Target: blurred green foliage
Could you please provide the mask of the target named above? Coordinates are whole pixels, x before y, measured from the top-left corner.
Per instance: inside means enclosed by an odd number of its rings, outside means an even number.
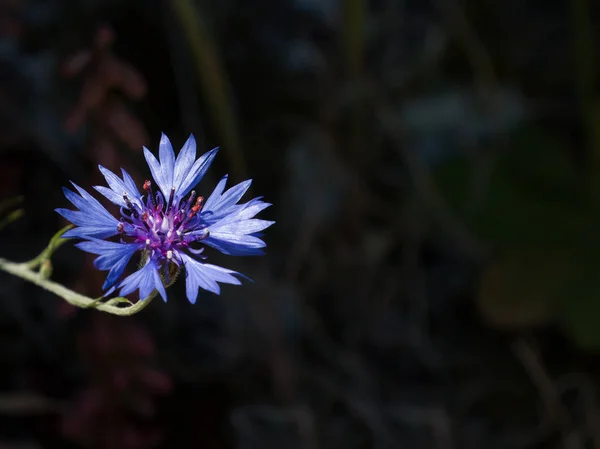
[[[600,278],[599,242],[597,236],[600,223],[600,204],[595,200],[600,192],[590,191],[597,184],[586,182],[586,173],[574,163],[571,149],[549,131],[528,127],[513,135],[501,154],[472,157],[457,156],[440,166],[435,173],[440,191],[445,193],[447,202],[476,237],[492,246],[492,255],[482,274],[477,301],[483,315],[494,325],[511,327],[528,326],[554,321],[564,327],[565,331],[580,346],[591,349],[600,347]]]

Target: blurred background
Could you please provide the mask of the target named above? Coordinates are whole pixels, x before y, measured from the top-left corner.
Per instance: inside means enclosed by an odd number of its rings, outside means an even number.
[[[104,182],[96,167],[126,168],[140,184],[150,176],[141,152],[143,144],[156,151],[163,131],[178,150],[192,132],[202,153],[220,144],[220,154],[198,190],[206,196],[225,172],[235,182],[253,178],[250,194],[275,204],[260,216],[278,222],[266,232],[267,256],[237,259],[210,253],[211,261],[247,274],[256,282],[242,287],[224,286],[220,297],[202,292],[196,305],[187,303],[182,282],[171,288],[167,305],[158,300],[131,319],[75,308],[37,287],[0,272],[0,449],[226,449],[467,449],[600,448],[600,232],[600,98],[597,84],[598,2],[581,0],[0,0],[0,200],[23,196],[24,216],[0,232],[0,256],[19,262],[33,258],[65,223],[53,209],[69,206],[60,189],[72,180],[87,189]],[[55,253],[53,279],[81,293],[98,297],[105,273],[93,269],[92,257],[68,244]]]

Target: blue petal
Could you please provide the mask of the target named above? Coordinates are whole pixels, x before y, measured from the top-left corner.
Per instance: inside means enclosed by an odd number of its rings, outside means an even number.
[[[116,193],[111,189],[103,186],[95,186],[93,188],[114,204],[118,205],[121,207],[127,207],[125,202],[123,198],[122,192],[120,195]]]
[[[146,299],[156,289],[166,303],[167,299],[165,289],[154,261],[148,260],[145,266],[139,270],[125,278],[120,284],[121,289],[120,294],[124,296],[138,289],[139,289],[140,300]]]
[[[266,254],[261,248],[266,246],[263,241],[263,246],[249,246],[244,242],[237,242],[226,240],[217,239],[210,236],[203,240],[202,239],[202,244],[209,246],[217,250],[226,255],[235,256],[257,256]]]
[[[217,147],[201,156],[193,165],[178,187],[178,197],[180,198],[186,195],[192,188],[198,184],[210,166],[220,148]]]
[[[117,234],[116,226],[112,229],[107,229],[103,227],[83,226],[68,230],[61,236],[64,238],[78,238],[82,239],[95,238],[106,238],[111,237]]]
[[[216,294],[220,294],[220,287],[218,282],[236,285],[240,285],[242,282],[233,275],[243,276],[241,274],[215,265],[202,263],[183,253],[179,253],[186,270],[186,293],[189,301],[193,304],[196,302],[199,288],[212,292]]]
[[[103,297],[106,298],[110,295],[116,290],[116,286],[111,286],[103,295]]]
[[[256,198],[244,204],[235,204],[251,184],[247,181],[237,185],[211,201],[212,210],[206,211],[206,205],[201,214],[201,219],[196,225],[206,227],[206,229],[201,228],[188,233],[192,236],[203,235],[208,230],[209,236],[201,241],[202,243],[212,247],[227,255],[260,255],[264,253],[260,248],[267,246],[260,238],[259,233],[273,224],[275,222],[252,218],[258,213],[271,205]],[[223,190],[223,184],[219,183],[214,192],[219,192]]]
[[[193,165],[195,161],[196,153],[196,144],[194,136],[190,134],[190,136],[183,146],[176,159],[174,173],[174,186],[180,197],[182,195],[179,193],[183,181]]]
[[[220,180],[215,188],[211,194],[205,202],[203,210],[212,210],[216,205],[225,189],[226,183],[228,179],[228,175],[224,175]]]
[[[209,227],[209,231],[211,235],[220,234],[228,234],[247,235],[262,231],[276,222],[258,219],[237,220],[231,221],[226,218]]]
[[[266,243],[259,238],[251,235],[237,234],[229,233],[225,233],[213,232],[215,233],[210,233],[208,238],[203,240],[202,242],[208,244],[211,242],[218,241],[223,242],[237,248],[242,246],[248,248],[262,248],[266,247]]]
[[[69,190],[63,187],[63,192],[68,200],[74,205],[78,208],[83,211],[92,212],[110,217],[112,216],[100,203],[100,202],[93,197],[86,191],[74,183],[72,181],[72,184],[77,190],[80,196]]]
[[[105,178],[110,188],[115,195],[112,195],[107,192],[105,187],[97,186],[95,188],[108,199],[115,204],[121,207],[127,207],[123,197],[126,193],[130,201],[139,207],[142,207],[141,198],[141,194],[133,182],[130,177],[127,183],[122,180],[115,174],[111,171],[100,165],[98,167]],[[123,170],[124,175],[127,173]]]
[[[251,179],[242,182],[234,186],[229,189],[222,195],[218,204],[218,209],[223,209],[235,204],[239,201],[249,188],[252,182]]]
[[[257,219],[252,217],[271,205],[256,198],[244,204],[236,204],[248,189],[251,184],[251,180],[245,181],[231,188],[223,193],[227,179],[226,175],[220,181],[207,201],[197,221],[191,224],[198,227],[187,235],[193,236],[204,235],[207,229],[210,235],[201,242],[228,255],[258,255],[263,254],[262,249],[267,245],[260,238],[259,232],[271,226],[275,222]]]
[[[216,215],[221,215],[227,213],[232,206],[236,205],[236,204],[246,192],[250,186],[253,180],[248,180],[234,186],[229,189],[218,198],[213,206],[209,208],[205,206],[202,211],[207,210],[211,211]]]
[[[169,198],[170,192],[173,186],[175,163],[175,155],[171,143],[166,135],[162,132],[159,147],[159,153],[161,169],[165,185],[164,186],[166,190],[162,190],[165,198]]]
[[[260,198],[256,198],[246,203],[242,209],[237,215],[237,219],[248,219],[253,217],[259,213],[263,210],[271,206],[273,204],[260,201]]]
[[[126,266],[135,252],[141,248],[139,244],[131,243],[133,244],[111,242],[97,239],[92,239],[89,241],[81,242],[75,245],[84,251],[99,255],[94,262],[95,267],[101,270],[109,270],[106,280],[102,288],[105,290],[113,285],[122,274]]]
[[[54,210],[76,226],[87,226],[89,227],[96,226],[103,227],[106,223],[110,229],[116,232],[116,219],[112,218],[114,220],[107,220],[102,216],[91,214],[87,212],[70,210],[70,209],[59,208]]]
[[[144,155],[152,174],[153,178],[160,189],[167,198],[170,193],[170,186],[167,185],[167,180],[164,176],[162,170],[161,165],[151,152],[147,148],[143,148]],[[168,193],[164,192],[168,191]]]
[[[60,208],[55,211],[74,224],[80,227],[68,231],[62,236],[66,238],[85,238],[89,237],[106,238],[117,234],[117,229],[118,221],[95,199],[86,191],[73,183],[80,195],[77,194],[65,188],[62,189],[66,197],[71,203],[79,209],[78,211]]]
[[[221,180],[205,204],[200,215],[201,219],[200,222],[205,226],[209,226],[232,214],[236,214],[246,207],[248,203],[240,205],[236,204],[248,189],[251,184],[251,180],[245,181],[231,188],[224,193],[223,192],[227,177],[226,175]]]
[[[56,212],[78,227],[70,230],[63,234],[63,238],[70,238],[79,237],[83,238],[90,237],[104,238],[116,235],[118,232],[117,226],[118,222],[111,216],[112,220],[105,220],[101,216],[89,214],[81,211],[74,211],[66,209],[55,209]]]
[[[128,190],[137,194],[137,197],[141,197],[141,195],[134,181],[127,171],[125,169],[121,168],[123,179],[123,181]]]

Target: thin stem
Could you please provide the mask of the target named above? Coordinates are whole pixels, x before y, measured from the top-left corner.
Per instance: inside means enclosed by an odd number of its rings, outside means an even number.
[[[55,234],[51,239],[47,247],[36,257],[30,261],[23,264],[29,268],[35,268],[41,265],[44,261],[49,260],[52,254],[61,246],[69,240],[68,238],[62,238],[62,236],[65,232],[74,227],[73,225],[67,225]]]
[[[56,233],[51,239],[47,247],[36,257],[28,262],[16,263],[0,258],[0,269],[11,274],[26,280],[62,298],[70,304],[82,308],[92,308],[118,316],[130,316],[137,313],[149,305],[152,300],[157,294],[156,289],[146,298],[133,303],[124,297],[115,297],[103,302],[104,297],[95,299],[84,296],[48,279],[52,271],[51,256],[56,250],[70,239],[63,238],[63,234],[74,226],[68,225]],[[119,307],[124,303],[128,305],[124,307]]]
[[[60,284],[44,278],[37,272],[32,270],[29,265],[31,263],[16,263],[0,258],[0,269],[14,275],[26,280],[62,298],[70,304],[82,308],[94,308],[98,310],[120,316],[130,316],[137,313],[149,305],[151,301],[157,294],[156,289],[146,298],[135,303],[128,307],[118,307],[114,305],[123,302],[127,302],[131,304],[126,298],[121,297],[113,298],[105,303],[99,302],[99,299],[93,299],[75,292],[67,288]]]

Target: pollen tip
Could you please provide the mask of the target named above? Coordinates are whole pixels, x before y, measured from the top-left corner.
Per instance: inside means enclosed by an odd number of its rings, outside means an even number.
[[[173,205],[174,198],[175,192],[175,187],[172,187],[170,191],[170,193],[167,204],[167,210],[170,210]]]

